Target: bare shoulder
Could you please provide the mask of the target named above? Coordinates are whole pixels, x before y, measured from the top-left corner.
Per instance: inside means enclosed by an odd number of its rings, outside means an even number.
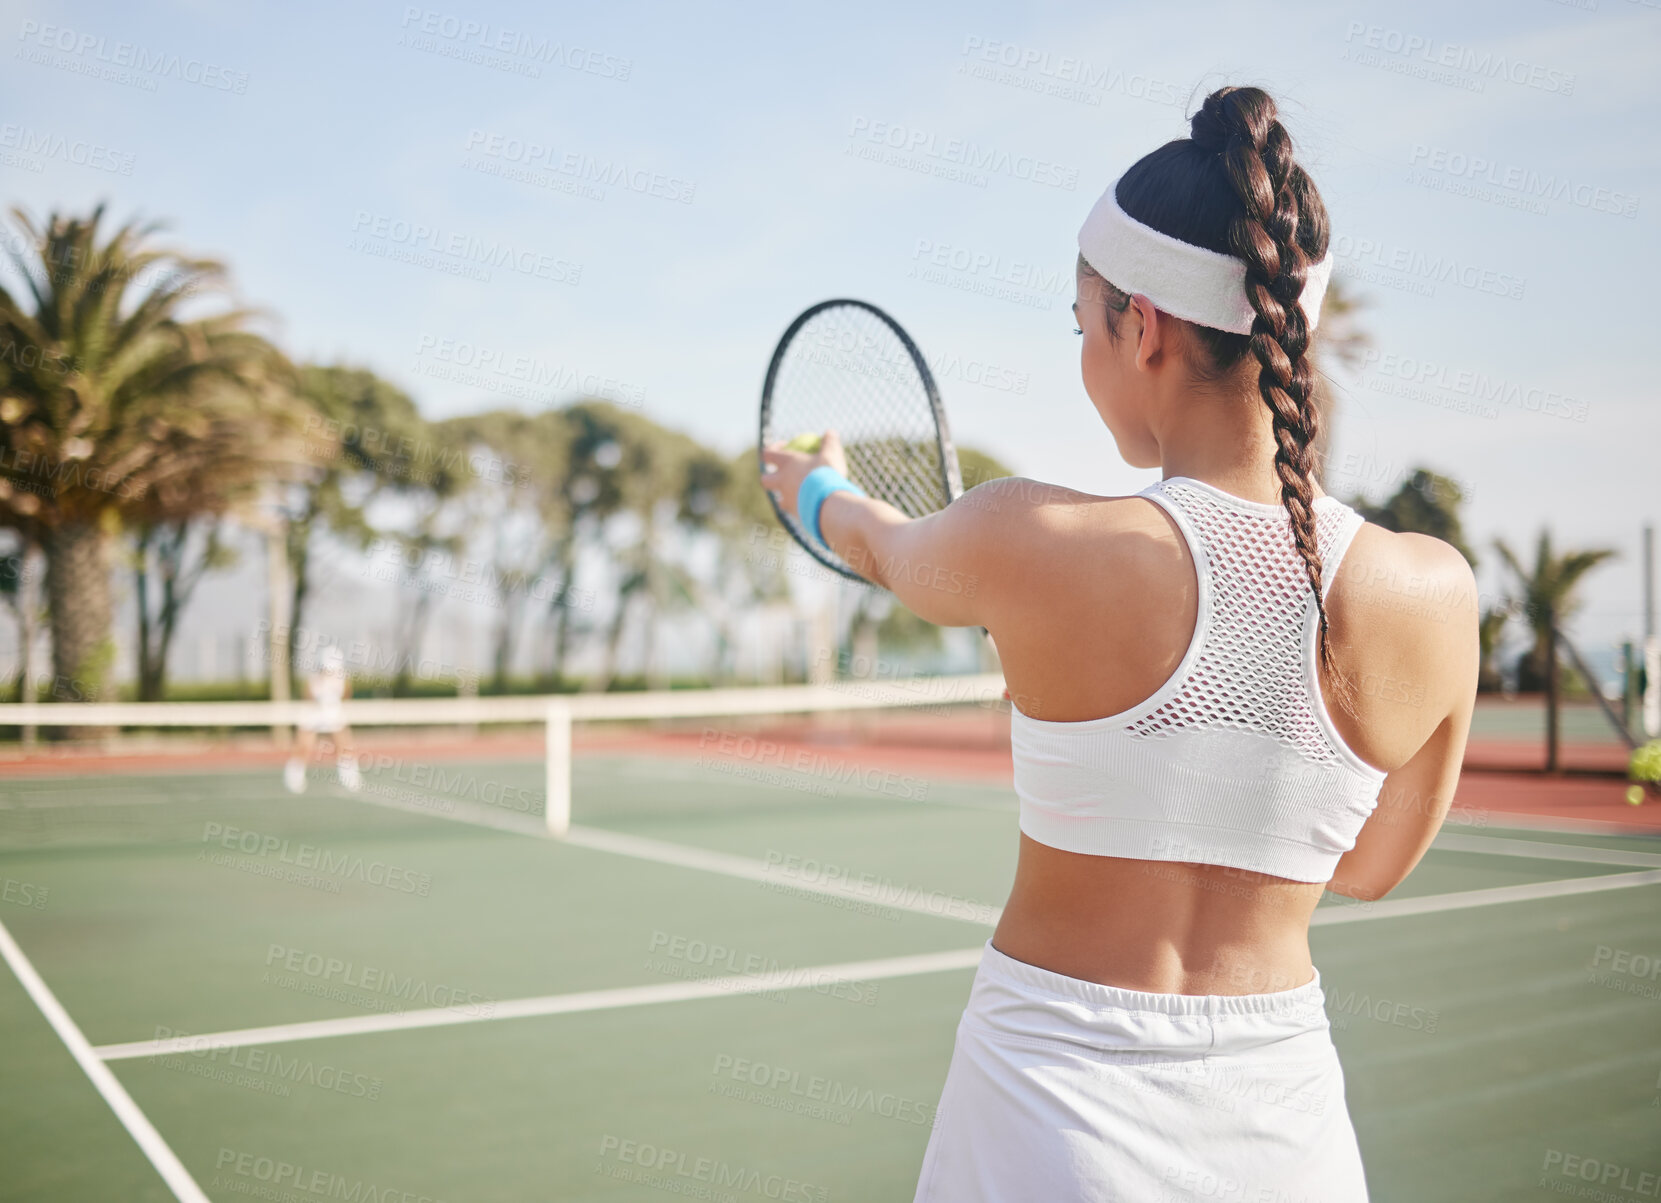
[[[1052,609],[1068,597],[1087,599],[1093,607],[1111,607],[1120,602],[1147,598],[1149,582],[1170,578],[1179,589],[1193,578],[1188,551],[1171,520],[1157,505],[1135,495],[1103,496],[1019,476],[986,482],[965,493],[952,505],[969,509],[1004,577],[1027,604],[1042,598]]]
[[[1413,532],[1395,532],[1368,521],[1359,528],[1343,560],[1328,601],[1335,609],[1370,622],[1395,618],[1438,626],[1457,626],[1460,615],[1477,613],[1477,585],[1469,562],[1452,544],[1432,536]]]
[[[1134,495],[1118,496],[1097,495],[1024,477],[1006,477],[986,482],[964,493],[953,505],[971,510],[989,535],[1011,550],[1028,548],[1047,556],[1066,549],[1067,544],[1086,539],[1099,548],[1116,534],[1138,536],[1171,529],[1155,505]]]
[[[984,624],[993,635],[1010,689],[1022,699],[1025,712],[1065,722],[1120,712],[1152,695],[1171,676],[1191,642],[1198,614],[1199,582],[1193,557],[1170,513],[1146,497],[1097,495],[1016,478],[992,483],[959,500],[985,506],[986,526],[997,542],[987,559],[997,565],[985,594]]]
[[[1098,500],[1090,495],[1058,485],[1019,476],[1005,476],[983,482],[966,491],[953,503],[953,507],[965,507],[986,515],[989,523],[1030,523],[1090,500]]]
[[[1478,635],[1480,600],[1473,569],[1458,549],[1443,540],[1420,533],[1391,531],[1368,521],[1357,531],[1328,593],[1328,614],[1352,664],[1361,672],[1414,682],[1434,709],[1453,708],[1475,684],[1479,651]]]

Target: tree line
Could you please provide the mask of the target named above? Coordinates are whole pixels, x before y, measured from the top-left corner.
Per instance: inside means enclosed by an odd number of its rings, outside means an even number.
[[[26,657],[10,695],[93,701],[114,696],[114,573],[130,573],[138,699],[161,700],[181,619],[203,578],[234,563],[239,529],[265,536],[287,613],[271,676],[292,676],[317,596],[319,551],[329,540],[381,560],[398,587],[392,690],[405,692],[445,576],[460,562],[494,614],[482,689],[505,691],[527,652],[538,665],[532,687],[563,689],[574,640],[598,641],[601,669],[589,688],[613,685],[626,624],[639,623],[649,664],[659,616],[695,609],[712,632],[711,680],[732,679],[740,625],[759,606],[788,599],[787,563],[770,506],[757,482],[754,450],[726,456],[624,404],[592,397],[532,412],[506,408],[429,421],[407,393],[361,366],[292,363],[259,329],[260,314],[233,301],[225,264],[162,245],[159,225],[130,222],[108,232],[103,205],[84,217],[54,212],[42,224],[13,209],[18,236],[5,244],[16,289],[0,288],[0,527],[12,531],[13,549],[0,556],[0,594],[30,651],[42,619],[50,626],[51,674],[41,689]],[[1506,624],[1521,618],[1534,636],[1518,670],[1524,690],[1546,679],[1550,628],[1575,612],[1579,581],[1613,553],[1606,549],[1555,551],[1543,530],[1530,564],[1501,540],[1495,544],[1516,585],[1483,611],[1484,687],[1498,687],[1497,649]],[[1372,522],[1445,538],[1477,563],[1461,528],[1458,484],[1419,467],[1383,502],[1350,499]],[[1352,367],[1369,341],[1355,314],[1362,304],[1334,281],[1316,353]],[[879,621],[899,639],[928,641],[935,633],[872,594],[854,617],[868,636]],[[966,487],[1010,472],[991,455],[960,448]],[[584,583],[583,564],[597,555],[607,564],[604,605]],[[1316,393],[1332,427],[1333,396],[1325,372]],[[520,646],[532,630],[545,638],[538,650]]]
[[[182,617],[203,578],[234,563],[237,530],[253,530],[279,550],[285,620],[272,675],[295,673],[317,597],[319,553],[330,540],[380,563],[398,586],[391,687],[406,692],[446,577],[464,576],[494,616],[484,690],[507,690],[528,631],[544,634],[534,685],[562,689],[574,639],[596,639],[602,654],[596,689],[613,683],[626,624],[643,631],[648,665],[660,615],[695,608],[713,629],[712,680],[732,677],[740,622],[758,605],[788,598],[788,573],[752,450],[729,456],[650,419],[636,407],[594,397],[532,412],[505,408],[429,421],[407,393],[361,366],[293,363],[257,330],[258,313],[231,303],[225,264],[158,246],[158,226],[129,223],[105,235],[102,206],[84,218],[55,213],[41,226],[14,210],[22,238],[9,255],[21,292],[0,288],[0,526],[12,531],[15,547],[0,559],[0,592],[31,649],[42,617],[50,626],[51,673],[39,695],[66,701],[113,697],[116,572],[130,573],[139,700],[161,700]],[[968,450],[964,466],[969,482],[1009,473],[991,457]],[[582,562],[593,552],[605,560],[604,600],[583,584]],[[23,664],[12,697],[44,678]],[[31,582],[43,577],[44,615],[32,603]],[[220,302],[211,314],[190,316],[205,301]]]

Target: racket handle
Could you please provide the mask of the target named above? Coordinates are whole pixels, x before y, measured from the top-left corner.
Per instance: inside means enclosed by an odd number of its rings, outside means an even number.
[[[833,493],[850,491],[859,496],[866,496],[865,491],[829,465],[821,465],[804,476],[798,491],[797,512],[799,520],[816,542],[828,547],[819,526],[819,515],[823,502]]]

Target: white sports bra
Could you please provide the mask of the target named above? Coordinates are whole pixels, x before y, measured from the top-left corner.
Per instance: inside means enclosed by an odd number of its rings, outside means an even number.
[[[1012,710],[1014,785],[1020,800],[1020,828],[1029,838],[1058,849],[1096,855],[1229,866],[1306,882],[1327,882],[1375,806],[1386,773],[1365,763],[1343,742],[1321,699],[1316,668],[1318,622],[1316,605],[1283,507],[1241,499],[1196,479],[1175,475],[1139,493],[1169,511],[1191,552],[1198,583],[1198,614],[1188,650],[1169,680],[1145,702],[1115,715],[1075,722],[1043,721]],[[1362,517],[1330,494],[1314,501],[1324,589],[1329,590]]]

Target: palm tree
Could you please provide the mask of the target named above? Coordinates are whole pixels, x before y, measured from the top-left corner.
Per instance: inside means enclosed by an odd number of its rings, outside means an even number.
[[[25,236],[27,252],[8,248],[9,264],[25,290],[20,295],[0,286],[0,460],[12,473],[0,479],[0,521],[45,550],[56,697],[97,699],[110,692],[115,653],[112,627],[111,550],[124,524],[173,520],[236,502],[250,482],[289,470],[303,458],[293,434],[293,410],[281,388],[287,365],[272,345],[249,329],[253,313],[234,306],[189,319],[184,311],[225,292],[228,274],[219,262],[155,246],[156,225],[127,224],[101,240],[102,205],[84,219],[54,213],[38,228],[20,209],[11,214]]]
[[[1519,691],[1543,687],[1546,694],[1547,718],[1547,769],[1554,772],[1558,766],[1558,692],[1557,647],[1560,626],[1578,610],[1581,603],[1575,595],[1579,583],[1590,570],[1618,554],[1614,549],[1600,548],[1554,554],[1548,529],[1543,528],[1538,538],[1533,569],[1524,568],[1519,556],[1501,539],[1494,540],[1497,550],[1515,575],[1522,591],[1514,603],[1534,632],[1534,645],[1519,664]]]
[[[1494,659],[1505,627],[1516,612],[1514,605],[1507,600],[1492,605],[1483,611],[1479,620],[1479,690],[1485,692],[1498,692],[1502,685],[1502,675]]]

